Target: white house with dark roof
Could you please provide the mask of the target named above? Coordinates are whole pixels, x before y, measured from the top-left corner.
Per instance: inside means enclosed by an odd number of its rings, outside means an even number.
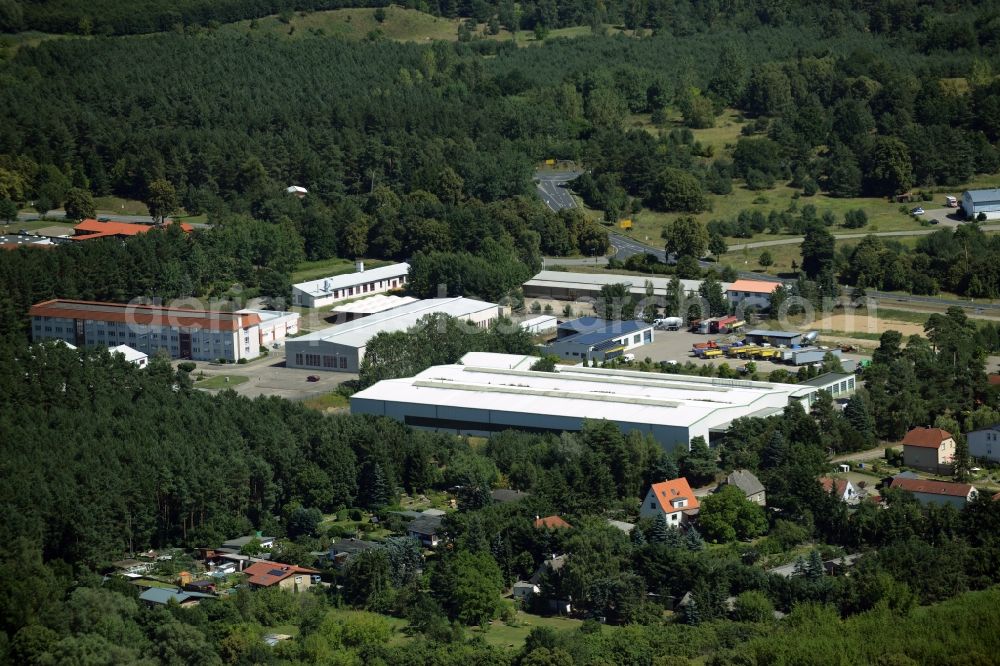
[[[733,485],[740,489],[748,500],[762,506],[766,506],[766,492],[764,487],[757,477],[748,470],[742,469],[732,471],[725,480],[725,485]]]

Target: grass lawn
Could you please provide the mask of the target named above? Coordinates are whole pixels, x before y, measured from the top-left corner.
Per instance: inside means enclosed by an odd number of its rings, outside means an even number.
[[[733,219],[743,210],[758,210],[766,216],[772,210],[785,211],[794,201],[799,210],[810,203],[816,207],[818,216],[829,210],[837,216],[837,225],[831,228],[833,235],[842,234],[887,231],[920,230],[928,227],[898,211],[899,205],[877,198],[838,199],[822,194],[792,200],[798,190],[782,184],[763,192],[753,192],[734,182],[734,191],[728,195],[708,195],[711,210],[693,216],[705,223],[713,219]],[[679,213],[664,213],[648,210],[632,215],[633,228],[629,236],[643,242],[647,236],[658,245],[663,226],[684,215]],[[861,230],[847,229],[841,226],[845,211],[863,208],[869,217],[869,224]],[[727,242],[732,244],[779,239],[793,237],[787,234],[775,234],[761,233],[747,239],[726,238]]]
[[[695,140],[705,146],[711,147],[715,155],[719,155],[725,152],[730,154],[741,134],[741,129],[745,123],[739,110],[727,108],[716,118],[715,125],[709,128],[691,130]],[[629,126],[645,130],[657,137],[661,131],[668,133],[673,129],[684,128],[681,112],[676,108],[670,106],[667,110],[667,123],[661,126],[652,123],[650,114],[632,114],[628,121]]]
[[[292,282],[295,283],[337,275],[354,272],[355,262],[351,260],[340,258],[333,258],[319,261],[306,261],[299,264],[296,271],[292,275]],[[393,262],[378,260],[364,260],[366,269],[375,268],[389,264]]]
[[[318,36],[331,36],[351,40],[361,40],[375,34],[388,40],[426,43],[436,41],[457,41],[462,19],[439,18],[417,10],[392,5],[385,8],[385,19],[380,23],[375,20],[375,8],[352,8],[310,12],[297,12],[288,17],[288,23],[284,22],[276,15],[228,24],[219,29],[244,34],[269,34],[291,39]],[[513,34],[505,30],[496,35],[486,35],[484,24],[478,24],[475,33],[475,39],[514,40],[520,47],[541,44],[532,31],[519,31]],[[592,34],[589,27],[574,26],[549,31],[546,39],[579,37]],[[609,33],[621,32],[617,28],[606,26]]]
[[[756,248],[741,250],[735,250],[721,256],[718,261],[722,265],[727,265],[741,271],[752,271],[777,275],[783,273],[793,273],[792,262],[801,265],[801,252],[799,243],[762,248]],[[765,251],[770,254],[773,264],[766,268],[760,266],[759,259]]]
[[[556,630],[574,630],[579,628],[582,623],[581,620],[562,617],[548,617],[529,614],[518,611],[517,616],[517,626],[510,626],[498,621],[493,622],[485,632],[477,628],[469,630],[471,635],[481,635],[487,643],[494,646],[508,648],[520,648],[528,635],[534,627],[546,627]],[[610,630],[611,626],[603,629]]]
[[[121,215],[150,215],[146,205],[139,201],[131,200],[110,196],[94,197],[95,207],[100,217],[111,217],[116,214]]]
[[[338,393],[333,392],[306,399],[302,404],[309,408],[322,412],[329,410],[333,410],[346,409],[349,404],[349,399]]]
[[[247,382],[250,378],[240,375],[222,375],[200,380],[195,382],[195,387],[203,389],[217,389],[230,388]]]
[[[178,586],[175,584],[170,582],[162,581],[150,578],[144,578],[131,581],[139,587],[157,588],[164,589],[176,590]]]
[[[270,634],[288,635],[293,637],[298,636],[300,629],[297,625],[286,624],[284,625],[275,625],[263,628],[265,635]]]
[[[4,59],[3,56],[13,57],[21,47],[34,47],[45,41],[54,39],[77,38],[81,38],[80,36],[52,34],[35,31],[28,31],[14,34],[5,34],[0,37],[0,60]]]

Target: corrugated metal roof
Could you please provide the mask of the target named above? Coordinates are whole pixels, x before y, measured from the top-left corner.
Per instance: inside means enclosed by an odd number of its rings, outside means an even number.
[[[640,424],[688,427],[701,421],[709,427],[768,409],[779,410],[788,403],[790,397],[811,390],[795,385],[685,376],[614,369],[557,366],[556,372],[539,372],[521,369],[504,369],[495,359],[491,368],[462,365],[435,366],[409,378],[382,381],[354,395],[351,401],[370,400],[394,402],[432,407],[448,407],[502,412],[520,420],[525,415],[544,415],[556,418],[588,418]],[[512,368],[521,367],[526,357],[512,355],[507,365]]]
[[[626,284],[631,286],[633,291],[644,291],[646,282],[652,282],[655,295],[664,295],[672,278],[652,275],[627,275],[611,273],[588,273],[553,271],[546,270],[538,273],[530,280],[526,282],[524,286],[532,286],[554,288],[591,289],[612,284]],[[685,292],[697,291],[703,281],[698,280],[680,280],[681,286]],[[730,283],[722,282],[723,291],[728,287]]]
[[[379,280],[391,279],[395,277],[406,276],[409,271],[409,264],[404,262],[362,271],[323,278],[293,285],[293,290],[298,290],[313,296],[320,296],[327,295],[338,289],[342,289]]]
[[[496,304],[460,297],[422,300],[347,323],[331,327],[292,339],[287,339],[286,348],[290,350],[303,344],[315,343],[320,341],[359,348],[365,346],[370,339],[380,332],[390,332],[403,331],[415,325],[421,317],[436,313],[444,314],[461,319],[491,309],[499,311]]]

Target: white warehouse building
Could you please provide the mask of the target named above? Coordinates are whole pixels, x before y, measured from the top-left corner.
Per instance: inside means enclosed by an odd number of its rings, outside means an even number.
[[[365,270],[363,262],[358,261],[355,272],[296,284],[292,286],[293,305],[316,308],[359,296],[381,293],[400,288],[406,284],[409,271],[409,264],[401,263]]]
[[[369,340],[380,332],[392,332],[403,331],[416,325],[422,317],[437,313],[448,315],[464,321],[470,321],[478,328],[483,329],[488,327],[503,315],[503,308],[499,305],[461,297],[421,300],[339,325],[334,326],[289,340],[286,345],[286,366],[296,368],[358,372]]]
[[[691,438],[724,433],[733,420],[742,417],[763,417],[779,413],[792,402],[803,401],[806,406],[815,387],[575,366],[557,366],[555,372],[531,371],[538,357],[474,352],[464,356],[459,364],[432,367],[411,378],[384,380],[351,396],[351,413],[387,416],[414,427],[464,434],[483,436],[509,429],[543,432],[580,431],[585,419],[605,419],[618,425],[624,432],[635,431],[652,435],[666,450],[689,445]]]

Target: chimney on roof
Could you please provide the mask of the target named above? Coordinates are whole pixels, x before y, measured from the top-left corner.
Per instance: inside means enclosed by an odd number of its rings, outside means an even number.
[[[360,273],[364,272],[365,269],[363,260],[358,259],[357,261],[356,259],[356,272]]]

